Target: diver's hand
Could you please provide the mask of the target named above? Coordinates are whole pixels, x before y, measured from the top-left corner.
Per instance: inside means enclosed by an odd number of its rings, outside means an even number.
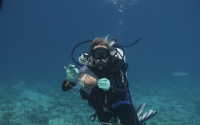
[[[69,82],[72,82],[74,74],[76,73],[80,73],[79,72],[77,68],[75,68],[75,66],[70,64],[68,67],[68,70],[65,66],[64,69],[66,70],[67,74],[67,78]]]
[[[97,86],[98,84],[99,88],[103,89],[104,91],[108,91],[110,88],[110,81],[108,79],[104,78],[103,78],[99,80]]]

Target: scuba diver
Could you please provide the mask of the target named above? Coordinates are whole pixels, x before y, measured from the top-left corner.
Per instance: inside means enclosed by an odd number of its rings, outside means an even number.
[[[78,70],[75,66],[70,64],[68,67],[64,67],[67,73],[67,78],[63,81],[62,86],[62,91],[67,91],[76,86],[76,85],[80,85],[79,91],[82,97],[81,98],[88,101],[89,106],[95,109],[96,113],[90,117],[90,121],[95,121],[95,117],[97,116],[99,121],[101,125],[117,124],[128,125],[146,125],[145,121],[149,119],[154,116],[157,112],[152,109],[141,115],[146,103],[142,104],[136,111],[133,105],[129,89],[129,85],[126,72],[127,72],[128,65],[125,60],[125,53],[122,47],[130,47],[128,46],[124,46],[114,43],[118,41],[115,37],[112,42],[108,42],[108,35],[104,38],[96,38],[93,40],[86,41],[79,44],[73,49],[71,55],[74,62],[78,65],[83,66]],[[79,59],[79,63],[73,59],[73,52],[76,47],[87,42],[92,42],[90,48],[90,53],[86,52],[80,55]],[[142,38],[140,38],[130,46],[131,46],[138,42]],[[87,74],[86,69],[91,72]],[[121,121],[118,124],[118,118]]]

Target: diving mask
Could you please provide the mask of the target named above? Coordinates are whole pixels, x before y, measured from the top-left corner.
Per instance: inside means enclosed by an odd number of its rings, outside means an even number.
[[[104,59],[108,58],[109,55],[110,57],[110,51],[107,49],[103,48],[99,47],[101,48],[97,48],[91,51],[91,54],[94,59],[101,59],[99,60]]]

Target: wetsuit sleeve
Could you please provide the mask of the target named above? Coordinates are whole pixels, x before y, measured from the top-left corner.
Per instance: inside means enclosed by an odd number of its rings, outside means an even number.
[[[74,87],[76,84],[72,82],[67,81],[69,80],[64,80],[62,84],[62,89],[63,91],[67,91]]]
[[[127,85],[128,87],[127,83],[127,79],[125,71],[121,70],[120,71],[116,73],[115,86],[112,90],[112,91],[117,99],[121,100],[123,100],[121,101],[126,100],[127,90]]]

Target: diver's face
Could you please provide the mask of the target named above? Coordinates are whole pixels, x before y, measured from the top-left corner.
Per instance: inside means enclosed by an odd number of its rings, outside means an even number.
[[[94,47],[94,49],[102,47],[101,48],[109,49],[105,46],[103,45],[102,45],[98,45]],[[101,61],[103,61],[106,65],[108,61],[108,58],[104,59],[101,59]],[[93,57],[93,59],[96,65],[97,63],[98,65],[98,61],[99,63],[100,59],[94,59]]]

